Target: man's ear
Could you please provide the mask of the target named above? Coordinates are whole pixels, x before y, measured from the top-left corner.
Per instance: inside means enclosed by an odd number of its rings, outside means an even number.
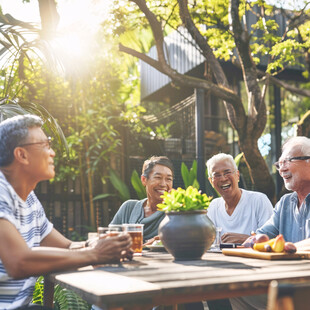
[[[211,177],[208,178],[209,181],[212,186],[213,188],[214,186],[214,185]]]
[[[143,186],[146,186],[147,180],[147,178],[145,176],[141,175],[141,181]]]
[[[24,148],[20,147],[17,147],[15,148],[13,153],[16,160],[20,163],[24,164],[28,164],[28,158],[29,154],[28,153]]]

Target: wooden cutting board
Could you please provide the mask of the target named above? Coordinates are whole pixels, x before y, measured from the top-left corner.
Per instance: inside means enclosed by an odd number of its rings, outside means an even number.
[[[222,251],[223,255],[236,256],[261,259],[272,260],[279,260],[300,259],[310,259],[310,252],[302,251],[297,252],[293,254],[283,253],[262,252],[256,251],[251,248],[242,248],[238,249],[228,248],[224,248]]]

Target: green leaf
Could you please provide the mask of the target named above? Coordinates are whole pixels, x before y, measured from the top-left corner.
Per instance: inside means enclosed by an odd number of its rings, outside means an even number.
[[[189,179],[189,171],[187,167],[184,162],[182,162],[181,167],[181,173],[182,177],[185,187],[188,187],[190,185],[189,182],[190,184]]]
[[[241,153],[240,153],[234,158],[236,159],[234,159],[237,166],[238,168],[240,163],[240,162],[243,156],[243,152]]]
[[[130,199],[130,194],[129,190],[127,186],[121,179],[113,169],[111,169],[110,172],[110,180],[113,186],[118,192],[122,201],[126,201],[126,200]]]
[[[199,184],[197,180],[197,163],[195,159],[192,164],[192,166],[189,172],[189,184],[187,186],[193,185],[195,183],[199,185]],[[195,185],[194,187],[196,187]]]
[[[140,200],[146,198],[146,192],[145,188],[142,183],[139,175],[136,170],[134,170],[131,177],[131,183],[136,192],[139,199]]]
[[[196,178],[193,182],[193,185],[191,185],[195,188],[199,189],[200,187],[200,185],[197,179]]]
[[[199,188],[200,185],[199,184],[197,180],[197,163],[195,159],[192,164],[192,166],[189,171],[188,169],[184,162],[182,162],[181,167],[181,173],[184,184],[186,188],[190,186],[193,186]]]
[[[181,188],[174,189],[169,192],[165,192],[163,196],[163,202],[157,205],[158,210],[167,212],[171,211],[182,212],[196,210],[203,210],[207,209],[212,199],[213,198],[206,195],[207,194],[202,194],[198,189],[191,186],[189,186],[186,190]]]
[[[93,200],[93,201],[107,198],[108,197],[115,196],[115,195],[107,193],[103,194],[101,194],[94,197]]]

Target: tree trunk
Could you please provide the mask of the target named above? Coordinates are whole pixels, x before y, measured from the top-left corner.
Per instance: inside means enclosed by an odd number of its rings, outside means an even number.
[[[251,136],[248,136],[243,139],[239,140],[239,144],[240,150],[244,153],[244,157],[249,170],[250,175],[255,187],[255,190],[265,193],[273,204],[275,204],[275,185],[273,179],[270,174],[268,167],[258,148],[256,139],[255,142]]]

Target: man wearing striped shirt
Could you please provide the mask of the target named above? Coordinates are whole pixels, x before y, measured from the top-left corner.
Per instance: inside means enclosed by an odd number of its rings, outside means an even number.
[[[74,251],[73,248],[77,248],[77,243],[72,242],[60,234],[47,219],[42,206],[33,192],[38,182],[54,178],[54,159],[55,153],[50,145],[50,141],[41,129],[42,121],[39,117],[31,115],[12,117],[0,124],[0,263],[0,309],[29,309],[33,307],[28,304],[31,300],[36,277],[50,272],[81,267],[87,265],[114,262],[118,262],[123,258],[131,258],[132,254],[129,249],[131,244],[130,235],[125,235],[99,240],[95,246],[83,248],[84,243],[78,245],[82,248]],[[48,309],[43,307],[33,309]]]

